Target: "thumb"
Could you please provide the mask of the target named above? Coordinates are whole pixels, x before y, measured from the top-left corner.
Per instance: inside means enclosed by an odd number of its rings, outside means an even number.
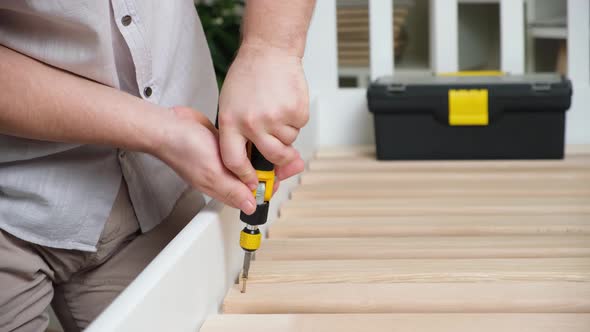
[[[223,176],[216,182],[213,191],[209,194],[216,199],[226,204],[239,209],[249,215],[255,212],[256,208],[256,202],[252,192],[247,186],[226,170]]]

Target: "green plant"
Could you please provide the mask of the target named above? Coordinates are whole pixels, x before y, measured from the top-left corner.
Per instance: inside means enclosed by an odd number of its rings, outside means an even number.
[[[213,62],[219,87],[221,86],[240,44],[240,27],[244,5],[244,1],[226,0],[212,0],[214,1],[200,2],[195,5],[196,9],[199,16],[207,39]]]

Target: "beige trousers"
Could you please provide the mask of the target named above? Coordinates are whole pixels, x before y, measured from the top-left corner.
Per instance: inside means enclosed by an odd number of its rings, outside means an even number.
[[[79,331],[88,326],[147,265],[192,218],[204,205],[204,197],[196,191],[188,191],[184,193],[171,214],[164,222],[149,232],[141,234],[129,197],[126,187],[123,183],[98,243],[96,252],[88,252],[50,248],[26,242],[0,230],[0,331],[44,331],[48,324],[47,308],[51,304],[65,331]]]

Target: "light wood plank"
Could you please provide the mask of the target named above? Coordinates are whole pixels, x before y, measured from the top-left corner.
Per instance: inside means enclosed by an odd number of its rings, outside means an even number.
[[[434,237],[366,238],[332,238],[298,239],[268,239],[263,242],[261,248],[256,254],[256,261],[271,260],[334,260],[385,259],[402,258],[406,259],[419,258],[513,258],[590,257],[590,236],[491,236],[489,237]]]
[[[245,331],[270,332],[280,331],[287,332],[335,331],[342,332],[365,331],[369,330],[373,332],[403,332],[407,331],[418,332],[472,332],[476,330],[480,332],[578,332],[587,331],[590,324],[590,314],[458,314],[453,314],[259,314],[251,315],[239,314],[217,315],[211,316],[201,328],[200,332],[241,332]]]
[[[566,185],[572,181],[580,181],[590,186],[590,172],[580,171],[569,171],[557,172],[549,170],[545,171],[530,170],[525,172],[512,171],[500,172],[431,172],[429,173],[417,171],[397,172],[312,172],[304,173],[301,178],[301,184],[341,184],[346,183],[354,184],[361,183],[366,184],[373,183],[382,185],[387,184],[394,185],[398,183],[419,182],[447,183],[449,186],[460,185],[465,182],[476,182],[481,183],[484,187],[488,182],[502,181],[508,185],[513,184],[524,184],[532,182],[538,182],[551,184],[556,183]]]
[[[433,197],[382,197],[376,196],[369,200],[359,203],[356,198],[326,198],[319,200],[292,200],[285,204],[284,207],[297,208],[344,208],[348,207],[352,209],[356,208],[356,205],[373,208],[391,207],[395,209],[399,206],[409,207],[414,206],[446,206],[451,207],[456,206],[468,208],[470,206],[495,206],[499,205],[507,207],[552,206],[579,206],[590,205],[590,196],[563,196],[551,197],[541,196],[529,197],[523,196],[516,198],[512,197],[494,196],[488,197],[472,196],[460,197],[451,196]]]
[[[406,172],[424,171],[435,172],[463,172],[468,171],[472,172],[515,171],[555,170],[556,171],[579,170],[590,170],[590,155],[575,155],[563,160],[530,160],[458,161],[380,161],[376,160],[372,157],[344,160],[320,159],[310,160],[308,168],[311,172],[322,171],[334,171],[345,172],[355,171],[372,172],[376,171],[383,172],[387,171]]]
[[[374,259],[354,260],[324,260],[254,261],[251,266],[248,284],[263,283],[393,283],[450,282],[526,281],[528,282],[556,281],[590,282],[590,258],[550,258],[486,259],[388,259],[378,260]]]
[[[294,192],[302,191],[325,192],[339,192],[343,190],[357,190],[360,192],[369,192],[372,190],[376,191],[376,195],[381,191],[396,191],[409,192],[410,196],[414,192],[416,197],[419,192],[426,196],[431,193],[442,192],[462,193],[463,192],[478,192],[482,194],[489,194],[509,192],[521,192],[523,197],[535,196],[537,192],[552,193],[566,193],[570,191],[584,192],[590,189],[590,184],[582,181],[563,181],[559,180],[543,181],[521,181],[500,180],[496,181],[463,181],[459,182],[455,181],[398,181],[394,183],[346,183],[312,184],[303,184],[296,188]]]
[[[421,205],[419,199],[412,203],[408,200],[377,202],[373,201],[351,202],[347,201],[337,202],[332,202],[324,200],[312,201],[292,201],[285,203],[281,209],[280,216],[292,218],[351,217],[375,217],[422,215],[436,216],[445,215],[515,215],[551,215],[560,216],[572,214],[590,214],[590,205],[575,203],[564,203],[558,204],[554,203],[542,204],[528,200],[516,200],[511,203],[500,201],[496,202],[492,201],[481,202],[475,201],[476,197],[462,204],[459,200],[454,203],[450,201],[423,200]]]
[[[553,197],[557,196],[578,197],[590,197],[590,187],[585,186],[584,184],[576,183],[566,187],[561,186],[553,188],[548,188],[545,184],[541,183],[537,185],[505,187],[497,186],[490,186],[483,188],[476,183],[470,186],[462,186],[461,188],[444,186],[414,186],[409,184],[404,186],[375,186],[337,185],[302,185],[294,189],[291,193],[291,200],[345,199],[370,200],[377,198],[423,198],[446,197],[457,197],[463,199],[471,197],[482,197],[493,198],[498,196],[515,198],[524,197],[538,197],[542,196]]]
[[[321,218],[282,218],[273,223],[269,231],[270,238],[340,237],[433,236],[479,236],[502,235],[564,235],[568,234],[585,235],[590,235],[590,215],[569,215],[559,216],[537,215],[461,215],[447,216],[443,215],[431,216],[418,215],[410,216],[396,215],[384,217],[352,217],[348,216]]]
[[[487,282],[480,283],[413,283],[377,284],[248,284],[248,291],[241,294],[237,285],[230,289],[224,301],[223,312],[229,314],[247,314],[322,313],[542,313],[590,313],[590,283],[562,282],[507,283]]]

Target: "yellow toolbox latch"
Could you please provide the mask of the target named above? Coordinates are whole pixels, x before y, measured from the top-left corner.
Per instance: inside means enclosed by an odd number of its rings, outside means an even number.
[[[448,92],[448,102],[449,124],[452,126],[483,126],[488,125],[489,121],[488,106],[488,89],[450,89]]]

